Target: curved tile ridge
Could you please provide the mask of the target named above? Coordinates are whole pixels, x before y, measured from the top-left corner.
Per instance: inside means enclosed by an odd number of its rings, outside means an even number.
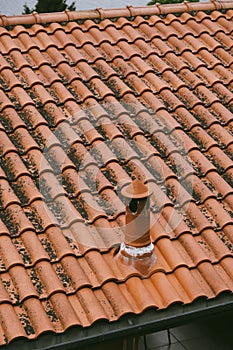
[[[13,340],[14,339],[20,338],[22,337],[27,338],[27,335],[22,325],[19,320],[18,316],[13,306],[8,304],[3,304],[0,309],[0,316],[2,321],[2,325],[4,333],[5,342],[9,342]]]
[[[170,13],[180,13],[184,12],[213,10],[232,9],[232,1],[216,1],[196,3],[188,3],[184,1],[184,3],[164,5],[147,6],[139,7],[128,6],[124,8],[104,9],[98,8],[94,10],[72,11],[72,12],[67,10],[62,12],[52,13],[41,13],[33,12],[33,14],[16,16],[7,16],[3,14],[0,15],[0,26],[4,27],[18,25],[32,25],[37,23],[66,22],[72,20],[99,19],[125,17],[130,17],[140,15],[158,15]]]

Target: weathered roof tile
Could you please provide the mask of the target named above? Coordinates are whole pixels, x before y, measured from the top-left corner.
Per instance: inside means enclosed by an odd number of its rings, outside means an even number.
[[[0,314],[2,322],[0,328],[0,344],[4,345],[18,338],[34,339],[46,332],[61,333],[74,326],[89,327],[98,321],[115,322],[128,313],[140,314],[150,308],[161,310],[173,304],[190,304],[199,299],[215,298],[222,293],[233,293],[233,241],[232,232],[233,200],[232,77],[232,2],[223,1],[220,6],[218,2],[151,6],[120,9],[69,12],[6,17],[0,15],[0,86]],[[119,245],[124,238],[125,220],[125,200],[120,190],[134,178],[145,181],[152,189],[150,212],[151,226],[150,231],[156,257],[152,265],[136,262],[127,264],[119,256]]]

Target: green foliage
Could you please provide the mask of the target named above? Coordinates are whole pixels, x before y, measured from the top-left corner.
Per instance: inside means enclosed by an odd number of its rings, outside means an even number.
[[[180,3],[181,3],[185,0],[152,0],[146,5],[155,5],[156,3],[165,4]],[[199,2],[199,0],[189,0],[189,2]]]
[[[28,14],[33,12],[34,11],[38,12],[39,13],[58,12],[59,12],[63,11],[67,9],[72,11],[76,11],[75,2],[72,2],[72,4],[68,6],[66,3],[66,0],[54,0],[50,1],[46,0],[38,0],[34,9],[30,9],[25,3],[24,7],[23,14]]]
[[[24,10],[23,9],[23,14],[29,14],[35,10],[30,10],[30,8],[26,5],[28,4],[24,4],[23,8]]]

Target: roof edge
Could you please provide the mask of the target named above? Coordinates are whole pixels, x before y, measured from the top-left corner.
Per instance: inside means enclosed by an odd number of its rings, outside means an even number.
[[[76,20],[95,19],[107,19],[122,17],[132,17],[140,15],[162,15],[170,13],[177,13],[197,11],[210,11],[228,9],[233,9],[233,0],[227,0],[223,1],[219,0],[212,0],[209,2],[192,2],[184,1],[183,3],[167,4],[162,5],[158,2],[156,5],[139,7],[129,6],[122,8],[105,9],[99,8],[91,10],[72,11],[66,10],[62,12],[46,13],[40,13],[34,12],[31,14],[25,15],[7,16],[3,14],[0,14],[0,26],[5,27],[5,26],[24,25],[43,24],[53,22],[64,22]]]
[[[124,316],[118,321],[110,323],[102,321],[97,323],[92,326],[87,328],[75,327],[70,328],[64,334],[52,335],[51,333],[40,335],[36,340],[27,340],[21,339],[13,341],[8,345],[0,348],[3,350],[15,350],[16,348],[19,350],[56,350],[77,349],[77,347],[81,347],[129,336],[148,334],[175,327],[180,326],[197,319],[207,319],[215,315],[233,313],[233,298],[232,293],[221,293],[217,298],[211,299],[201,298],[190,304],[184,305],[179,303],[171,305],[168,309],[159,311],[155,308],[148,309],[139,315],[135,314],[128,314]]]

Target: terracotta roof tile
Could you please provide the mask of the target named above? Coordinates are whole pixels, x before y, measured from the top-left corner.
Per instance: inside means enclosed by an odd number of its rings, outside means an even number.
[[[4,345],[18,338],[34,339],[46,332],[61,333],[74,326],[88,327],[101,320],[111,323],[129,313],[140,314],[150,308],[162,310],[173,304],[190,304],[199,299],[212,299],[223,293],[233,291],[233,263],[232,232],[233,198],[232,79],[232,1],[206,3],[178,4],[166,6],[128,7],[124,9],[95,10],[7,17],[0,15],[0,85],[0,315],[2,322],[0,328],[0,344]],[[150,212],[151,225],[150,232],[156,258],[152,265],[139,261],[126,263],[119,256],[119,245],[124,240],[125,220],[125,201],[120,190],[135,178],[145,181],[152,189]]]

